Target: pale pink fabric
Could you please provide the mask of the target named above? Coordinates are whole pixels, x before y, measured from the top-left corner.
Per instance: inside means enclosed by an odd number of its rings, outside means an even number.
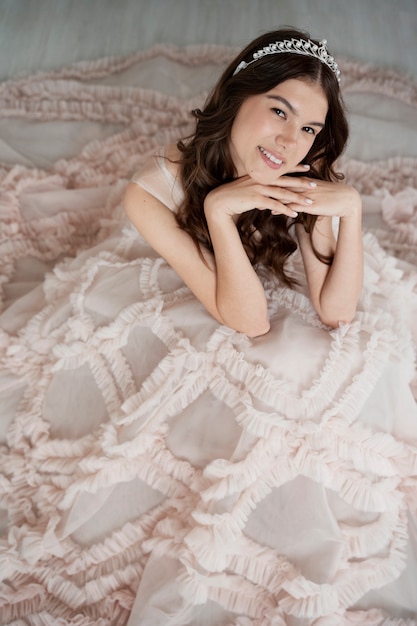
[[[151,250],[125,218],[120,199],[132,172],[140,170],[135,180],[166,201],[174,211],[182,192],[159,160],[149,159],[163,142],[187,133],[191,104],[154,92],[83,83],[141,61],[137,57],[118,62],[110,60],[11,82],[0,87],[0,97],[7,115],[39,120],[91,120],[128,125],[124,130],[87,144],[78,155],[57,161],[49,170],[3,166],[0,208],[3,313],[0,318],[1,374],[1,469],[0,618],[3,625],[164,625],[307,626],[417,624],[417,406],[413,395],[417,300],[415,195],[417,187],[417,161],[408,157],[370,164],[344,161],[347,178],[363,192],[366,205],[382,214],[381,229],[365,232],[365,287],[354,322],[331,332],[320,323],[307,297],[300,256],[296,253],[289,263],[301,286],[292,292],[263,273],[272,325],[269,335],[252,340],[215,322],[162,259]],[[346,89],[357,86],[396,95],[415,105],[412,89],[394,76],[367,72],[357,65],[345,63]],[[210,49],[196,49],[181,58],[185,62],[220,61]]]

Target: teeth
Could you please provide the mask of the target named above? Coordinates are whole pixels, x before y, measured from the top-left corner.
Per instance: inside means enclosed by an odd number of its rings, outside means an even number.
[[[275,164],[281,165],[283,161],[278,159],[266,150],[264,148],[260,147],[260,151],[266,156]]]

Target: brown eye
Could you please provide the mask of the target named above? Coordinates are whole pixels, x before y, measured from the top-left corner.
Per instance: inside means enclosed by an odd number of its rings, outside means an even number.
[[[284,111],[278,108],[273,108],[272,111],[277,115],[283,118],[287,117],[286,116]]]

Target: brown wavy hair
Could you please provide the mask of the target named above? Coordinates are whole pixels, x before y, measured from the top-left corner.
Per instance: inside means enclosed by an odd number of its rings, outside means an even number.
[[[230,152],[230,140],[232,125],[242,103],[250,96],[266,93],[284,81],[291,79],[299,79],[319,85],[327,96],[328,110],[324,127],[318,135],[303,162],[310,165],[309,177],[330,181],[342,180],[343,175],[334,170],[335,161],[343,151],[348,137],[348,126],[338,81],[333,71],[326,65],[315,57],[286,53],[265,56],[233,76],[234,71],[241,61],[250,61],[254,52],[272,43],[286,39],[311,39],[308,33],[290,28],[267,33],[254,40],[229,64],[208,98],[202,110],[196,109],[191,113],[197,121],[195,131],[190,137],[177,143],[181,155],[179,159],[179,173],[185,195],[184,202],[177,214],[177,220],[180,227],[190,234],[201,252],[201,244],[212,251],[211,239],[204,212],[204,200],[211,190],[236,178],[236,172]],[[272,216],[270,211],[262,211],[255,208],[238,216],[237,226],[243,246],[253,266],[264,265],[289,287],[296,283],[284,270],[285,261],[297,248],[297,244],[290,232],[290,227],[296,222],[301,223],[311,239],[317,216],[300,213],[294,220],[283,215]],[[316,255],[323,263],[331,264],[332,259],[321,255],[315,250]]]

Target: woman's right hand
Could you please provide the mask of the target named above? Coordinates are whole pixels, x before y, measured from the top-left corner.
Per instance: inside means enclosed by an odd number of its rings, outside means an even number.
[[[254,209],[265,210],[270,210],[272,214],[277,215],[281,214],[296,218],[298,207],[301,212],[313,203],[307,192],[317,185],[310,179],[306,177],[281,176],[271,184],[263,184],[254,180],[249,176],[244,176],[240,178],[224,184],[210,191],[204,202],[204,210],[211,215],[223,214],[232,218],[243,213]]]

